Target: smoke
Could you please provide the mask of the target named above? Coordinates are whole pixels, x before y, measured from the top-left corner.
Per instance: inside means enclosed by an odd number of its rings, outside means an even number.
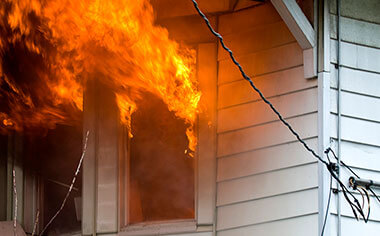
[[[131,140],[130,149],[131,156],[130,160],[131,180],[131,198],[130,205],[132,205],[131,219],[132,223],[144,221],[151,221],[181,219],[190,219],[194,217],[194,159],[187,156],[184,151],[187,149],[188,143],[185,133],[187,127],[183,120],[177,118],[174,113],[169,111],[163,102],[158,98],[151,94],[145,93],[142,100],[137,103],[139,108],[132,116],[132,131],[134,136]],[[140,205],[142,209],[135,208]]]

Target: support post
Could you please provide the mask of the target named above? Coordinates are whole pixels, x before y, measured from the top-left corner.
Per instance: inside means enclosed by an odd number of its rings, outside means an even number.
[[[86,156],[84,160],[83,171],[82,224],[82,235],[93,235],[100,234],[105,235],[118,233],[119,229],[119,155],[119,114],[114,93],[96,79],[92,79],[87,82],[84,98],[84,134],[88,131],[90,131]]]
[[[204,44],[199,44],[198,48],[197,69],[199,85],[202,95],[200,102],[200,106],[202,110],[199,116],[198,149],[198,185],[196,189],[198,189],[197,222],[200,225],[213,225],[215,214],[216,178],[216,117],[217,85],[217,45],[214,43],[206,43]]]

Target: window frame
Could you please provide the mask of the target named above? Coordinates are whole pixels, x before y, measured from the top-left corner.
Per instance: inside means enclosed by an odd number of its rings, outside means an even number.
[[[217,92],[217,43],[203,43],[197,45],[196,49],[197,53],[197,63],[196,70],[199,83],[199,88],[202,93],[202,97],[199,104],[201,112],[198,116],[197,128],[198,142],[197,149],[195,155],[195,196],[194,201],[195,212],[194,219],[182,220],[172,220],[156,222],[145,222],[134,224],[128,224],[128,195],[129,157],[128,153],[129,147],[128,131],[126,127],[122,126],[119,136],[119,202],[119,229],[120,235],[154,235],[166,233],[184,233],[200,231],[206,228],[212,230],[215,225],[216,193],[216,114]]]

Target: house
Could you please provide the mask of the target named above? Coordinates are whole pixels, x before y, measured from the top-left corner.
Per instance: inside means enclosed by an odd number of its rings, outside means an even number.
[[[176,122],[165,109],[160,101],[154,98],[143,104],[138,123],[131,123],[134,137],[130,138],[129,127],[120,123],[120,116],[113,91],[96,78],[87,82],[84,94],[83,119],[75,126],[59,126],[40,138],[17,132],[1,136],[0,191],[0,220],[11,221],[14,216],[14,198],[12,180],[12,169],[16,170],[18,200],[17,219],[27,233],[32,232],[35,225],[37,208],[40,212],[37,229],[39,233],[59,207],[70,183],[88,130],[87,148],[79,181],[68,200],[66,208],[53,224],[50,234],[117,235],[234,236],[320,235],[324,224],[330,191],[330,174],[323,164],[317,161],[296,139],[242,77],[239,71],[196,12],[190,0],[152,0],[156,23],[168,29],[170,38],[191,46],[196,52],[196,71],[201,94],[200,111],[196,122],[197,146],[193,158],[181,153],[186,145],[184,126]],[[380,2],[376,0],[327,0],[323,1],[295,0],[250,1],[246,0],[199,0],[199,6],[208,16],[212,25],[222,36],[254,83],[274,105],[313,150],[326,159],[324,152],[329,146],[362,178],[380,181]],[[380,202],[371,194],[369,223],[356,220],[342,193],[338,191],[332,191],[324,235],[376,235],[380,224]],[[353,175],[342,165],[339,172],[341,181],[349,186],[348,178]],[[172,130],[178,126],[182,136]],[[333,179],[332,188],[337,190],[337,184]],[[172,155],[182,156],[173,162]]]

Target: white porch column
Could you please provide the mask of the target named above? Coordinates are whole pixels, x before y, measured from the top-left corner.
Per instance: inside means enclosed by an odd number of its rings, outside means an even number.
[[[118,170],[119,152],[118,148],[119,115],[114,93],[104,85],[99,83],[96,79],[88,82],[84,98],[84,134],[90,130],[87,153],[84,161],[83,172],[83,188],[82,229],[83,235],[112,234],[118,232],[118,213],[119,209],[118,196]]]

